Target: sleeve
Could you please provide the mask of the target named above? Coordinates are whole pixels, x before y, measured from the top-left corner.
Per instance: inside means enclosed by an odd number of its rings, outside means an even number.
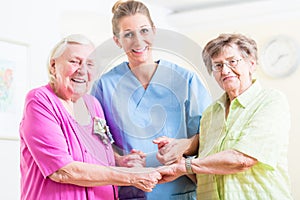
[[[157,151],[153,152],[151,152],[147,154],[146,161],[146,167],[155,167],[162,166],[162,164],[158,161],[156,157]]]
[[[210,105],[212,101],[211,98],[210,94],[201,81],[194,73],[193,75],[189,81],[188,96],[188,100],[185,105],[186,109],[187,131],[189,137],[191,137],[196,134],[199,133],[199,126],[203,111]]]
[[[290,129],[290,115],[288,102],[284,95],[280,93],[276,92],[270,93],[265,101],[261,103],[254,114],[248,122],[246,127],[243,131],[242,136],[239,141],[233,148],[237,150],[257,159],[262,163],[273,167],[277,164],[281,157],[282,152],[287,152],[287,148],[288,144],[289,136],[288,134]]]
[[[35,97],[33,98],[29,96],[26,100],[24,115],[21,125],[20,130],[22,137],[28,148],[35,162],[38,166],[42,173],[44,177],[46,177],[67,164],[73,161],[73,159],[70,154],[68,150],[67,139],[64,134],[58,118],[55,114],[53,110],[51,110],[52,106],[50,104],[48,99],[41,97]]]

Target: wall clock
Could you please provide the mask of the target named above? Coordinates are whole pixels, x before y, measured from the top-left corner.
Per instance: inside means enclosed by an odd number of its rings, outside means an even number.
[[[300,64],[300,49],[298,43],[293,38],[281,35],[275,37],[267,42],[262,49],[261,58],[261,68],[265,74],[274,78],[285,77],[289,75],[296,70],[296,69]]]

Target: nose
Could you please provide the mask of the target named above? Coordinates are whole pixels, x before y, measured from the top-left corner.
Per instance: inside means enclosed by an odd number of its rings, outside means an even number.
[[[87,64],[85,63],[80,63],[82,64],[78,67],[77,72],[78,73],[81,75],[83,75],[87,73]]]
[[[137,30],[134,38],[134,43],[137,45],[139,45],[143,43],[144,39],[144,38],[141,34],[141,32],[140,34]]]
[[[222,70],[221,69],[222,74],[228,74],[231,70],[231,68],[227,65],[229,64],[223,63]]]

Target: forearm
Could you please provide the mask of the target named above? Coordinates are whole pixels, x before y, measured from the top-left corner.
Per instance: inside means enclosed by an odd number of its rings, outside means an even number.
[[[192,169],[194,173],[199,174],[220,174],[218,175],[232,174],[245,171],[252,167],[253,166],[258,162],[255,158],[252,158],[244,154],[234,150],[227,150],[202,158],[194,159],[190,162],[192,162]]]
[[[187,140],[187,148],[184,152],[184,155],[187,156],[197,155],[198,154],[199,144],[199,134],[195,134],[194,136],[188,139]]]
[[[130,173],[127,171],[119,171],[123,168],[109,167],[101,166],[92,164],[77,162],[73,162],[63,167],[56,172],[49,176],[50,179],[57,182],[69,184],[73,184],[86,187],[106,185],[120,185],[124,186],[132,184],[134,180],[134,176],[129,176]]]
[[[232,174],[244,171],[250,168],[258,162],[257,160],[234,150],[227,150],[208,156],[204,158],[181,158],[178,162],[171,165],[167,167],[162,167],[158,170],[162,176],[160,183],[170,182],[183,175],[198,174],[216,174],[221,175]]]

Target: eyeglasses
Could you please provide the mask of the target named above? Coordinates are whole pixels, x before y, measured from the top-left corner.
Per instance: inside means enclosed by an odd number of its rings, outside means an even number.
[[[242,58],[238,59],[234,59],[226,61],[222,63],[216,63],[212,65],[212,71],[219,72],[223,70],[224,65],[225,65],[231,69],[235,69],[239,62],[240,60],[241,62]]]

